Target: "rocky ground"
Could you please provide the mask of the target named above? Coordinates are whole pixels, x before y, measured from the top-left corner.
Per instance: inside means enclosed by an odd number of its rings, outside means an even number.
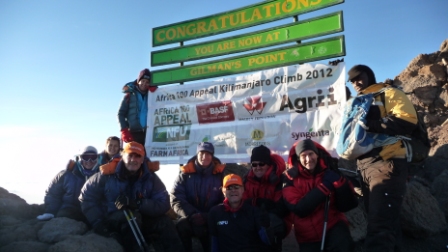
[[[448,65],[444,62],[448,61],[448,40],[444,40],[439,51],[429,54],[421,54],[412,60],[404,71],[394,78],[394,84],[401,86],[405,92],[412,92],[409,97],[425,120],[432,146],[429,158],[422,164],[408,166],[413,173],[409,180],[402,210],[403,251],[414,252],[423,252],[448,251],[448,138]],[[99,236],[91,232],[85,224],[65,218],[55,218],[49,221],[38,221],[34,218],[43,212],[43,205],[30,205],[24,200],[0,187],[0,252],[50,251],[48,252],[65,251],[81,252],[88,251],[123,251],[121,247],[115,240]],[[360,206],[346,214],[351,224],[351,233],[353,238],[357,243],[356,251],[362,252],[362,243],[366,233],[367,222],[365,212],[361,203]],[[292,232],[284,241],[283,251],[299,251]],[[237,173],[243,175],[249,167],[232,164],[227,169],[227,173]],[[345,160],[340,160],[340,167],[356,172],[356,163]],[[196,251],[202,251],[198,246]]]

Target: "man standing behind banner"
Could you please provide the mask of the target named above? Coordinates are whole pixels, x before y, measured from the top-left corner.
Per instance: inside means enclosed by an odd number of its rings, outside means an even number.
[[[145,146],[147,125],[148,103],[148,89],[152,94],[157,88],[157,86],[151,86],[151,74],[149,69],[142,69],[139,74],[138,77],[135,81],[127,83],[123,88],[123,92],[125,95],[121,102],[118,114],[118,118],[120,126],[122,140],[125,142],[135,141]]]

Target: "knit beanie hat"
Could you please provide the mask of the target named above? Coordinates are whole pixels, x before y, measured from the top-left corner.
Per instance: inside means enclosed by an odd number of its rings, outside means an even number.
[[[312,150],[313,151],[317,154],[318,154],[318,150],[316,146],[312,140],[310,139],[306,139],[297,143],[296,147],[295,148],[296,154],[297,156],[304,151],[308,150]]]
[[[369,81],[368,85],[371,85],[376,83],[376,79],[373,71],[371,68],[365,65],[354,65],[348,72],[348,82],[349,82],[357,77],[363,73],[366,73]]]
[[[139,74],[137,79],[137,83],[142,79],[152,80],[151,79],[151,75],[150,70],[145,68],[146,69],[141,70]]]
[[[263,162],[267,164],[272,164],[271,156],[270,158],[271,153],[270,149],[263,145],[261,145],[254,148],[253,147],[252,154],[250,160],[250,162],[256,161]]]
[[[208,152],[212,155],[214,155],[214,147],[212,143],[208,142],[203,142],[199,143],[197,147],[197,152],[195,153],[198,153],[202,151],[204,151]]]

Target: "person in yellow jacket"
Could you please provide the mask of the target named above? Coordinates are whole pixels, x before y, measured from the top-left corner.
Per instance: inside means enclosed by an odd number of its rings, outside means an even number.
[[[401,140],[393,144],[376,148],[357,158],[357,165],[363,180],[362,187],[366,209],[368,214],[368,223],[366,239],[364,243],[365,251],[400,251],[401,243],[400,210],[406,190],[406,182],[408,174],[408,164],[406,158],[406,149]],[[375,95],[375,101],[372,105],[367,115],[368,132],[387,134],[393,136],[400,135],[404,136],[411,135],[417,127],[418,117],[413,105],[404,92],[387,84],[377,82],[373,71],[367,65],[355,65],[348,71],[348,78],[358,95],[374,93],[386,87],[385,91]]]

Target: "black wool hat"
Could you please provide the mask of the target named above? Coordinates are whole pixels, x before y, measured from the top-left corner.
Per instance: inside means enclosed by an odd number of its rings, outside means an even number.
[[[299,156],[303,151],[310,150],[314,151],[317,155],[318,154],[318,150],[316,146],[313,141],[309,139],[305,139],[297,143],[296,148],[295,146],[296,155]]]
[[[259,145],[261,146],[256,147],[252,150],[252,154],[250,160],[250,162],[256,161],[263,162],[267,164],[272,164],[271,156],[270,158],[271,153],[270,149],[263,145]]]
[[[354,65],[348,72],[348,82],[349,82],[357,77],[363,73],[366,73],[368,77],[369,81],[369,85],[376,83],[376,79],[373,70],[369,67],[365,65]]]

